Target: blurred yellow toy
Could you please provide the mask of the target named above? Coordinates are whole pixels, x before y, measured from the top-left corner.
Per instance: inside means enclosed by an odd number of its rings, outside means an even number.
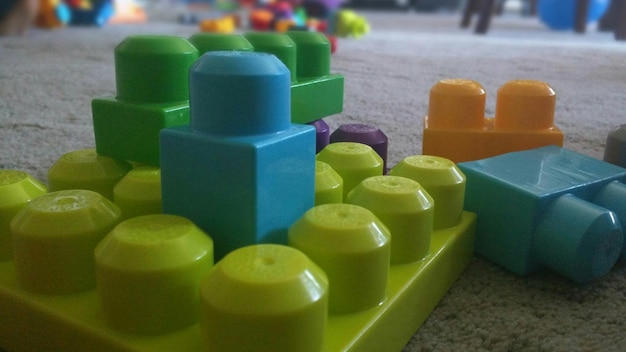
[[[366,19],[362,16],[357,14],[353,11],[349,10],[342,10],[337,12],[336,19],[336,35],[340,37],[345,37],[352,36],[358,38],[368,33],[370,28],[369,24]]]

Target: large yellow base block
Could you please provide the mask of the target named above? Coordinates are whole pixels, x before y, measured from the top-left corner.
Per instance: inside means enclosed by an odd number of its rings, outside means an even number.
[[[400,351],[423,322],[470,262],[473,256],[476,215],[465,211],[461,221],[456,227],[434,231],[431,241],[430,254],[420,262],[402,265],[393,265],[390,270],[385,299],[381,305],[358,313],[330,316],[326,333],[324,350],[328,352],[347,351]],[[0,265],[0,347],[12,352],[40,351],[101,351],[105,352],[124,351],[181,351],[205,351],[198,324],[171,334],[147,336],[127,335],[116,332],[106,325],[95,291],[69,295],[40,295],[28,293],[19,287],[13,261],[2,261]]]

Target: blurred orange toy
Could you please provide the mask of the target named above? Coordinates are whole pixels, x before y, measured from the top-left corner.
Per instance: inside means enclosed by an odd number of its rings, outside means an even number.
[[[68,24],[71,18],[71,10],[67,4],[59,0],[37,0],[40,2],[39,7],[39,11],[35,21],[35,26],[42,28],[50,29],[64,26]]]
[[[235,17],[230,15],[225,16],[220,18],[211,18],[200,21],[199,25],[200,31],[205,32],[228,33],[232,33],[236,28],[236,21]]]

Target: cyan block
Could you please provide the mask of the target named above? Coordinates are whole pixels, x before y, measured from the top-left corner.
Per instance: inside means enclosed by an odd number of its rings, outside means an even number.
[[[163,212],[188,217],[214,239],[216,258],[220,258],[238,247],[258,243],[272,243],[287,244],[287,228],[314,205],[315,169],[315,129],[311,126],[290,123],[290,85],[289,70],[274,55],[263,53],[210,52],[204,55],[191,69],[190,82],[191,125],[166,129],[161,132],[161,163]]]
[[[457,164],[467,178],[465,209],[477,213],[476,252],[522,276],[545,266],[577,282],[586,282],[606,274],[614,265],[623,249],[624,240],[621,223],[625,223],[626,195],[626,169],[556,146],[551,146],[507,154],[485,159]]]

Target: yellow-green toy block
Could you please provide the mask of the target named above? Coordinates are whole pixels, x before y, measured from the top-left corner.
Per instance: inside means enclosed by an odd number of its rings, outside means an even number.
[[[203,347],[200,323],[168,334],[156,335],[139,335],[118,333],[107,325],[95,290],[71,295],[41,295],[30,293],[20,288],[17,282],[14,261],[0,262],[0,343],[0,347],[12,352],[41,351],[61,351],[73,352],[96,351],[111,352],[122,351],[169,352],[173,351],[184,352],[211,351]],[[433,231],[429,253],[423,260],[408,264],[390,266],[384,302],[374,308],[349,314],[329,315],[322,352],[352,351],[400,351],[428,316],[470,262],[473,256],[476,215],[465,211],[455,227]]]

